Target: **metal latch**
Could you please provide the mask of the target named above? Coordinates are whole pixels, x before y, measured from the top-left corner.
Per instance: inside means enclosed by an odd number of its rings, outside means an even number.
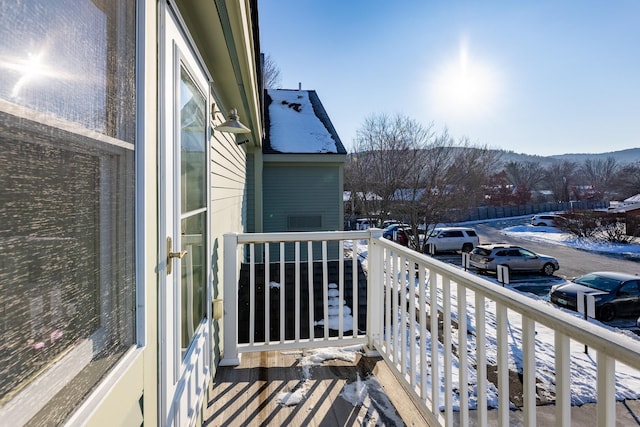
[[[172,251],[173,246],[172,245],[172,239],[171,237],[167,237],[167,257],[166,261],[167,267],[167,275],[171,274],[172,272],[172,259],[174,258],[181,259],[188,253],[187,251],[173,252]]]

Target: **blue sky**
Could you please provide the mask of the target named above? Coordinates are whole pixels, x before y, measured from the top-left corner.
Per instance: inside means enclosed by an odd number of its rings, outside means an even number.
[[[446,127],[454,138],[468,137],[472,143],[528,154],[598,153],[640,147],[640,0],[533,1],[339,0],[259,0],[261,51],[271,56],[281,71],[281,88],[295,89],[301,81],[303,89],[316,90],[345,146],[350,150],[357,131],[368,116],[382,114],[403,114],[441,131]]]

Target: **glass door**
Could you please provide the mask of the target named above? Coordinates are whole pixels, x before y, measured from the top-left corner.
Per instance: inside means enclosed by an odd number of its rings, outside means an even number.
[[[207,149],[210,131],[209,122],[209,81],[177,15],[168,5],[164,15],[166,32],[163,50],[161,104],[161,168],[161,194],[159,198],[164,216],[161,220],[161,237],[167,243],[160,258],[165,260],[165,271],[161,276],[160,329],[161,415],[164,425],[186,425],[191,423],[201,407],[210,370],[209,320],[208,257],[207,241],[208,197]]]

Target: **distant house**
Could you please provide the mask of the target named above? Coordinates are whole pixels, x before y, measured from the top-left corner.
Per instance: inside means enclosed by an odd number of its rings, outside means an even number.
[[[262,232],[319,231],[341,230],[343,226],[343,173],[346,151],[325,110],[316,92],[312,90],[294,90],[272,89],[265,92],[265,136],[262,152],[263,160],[262,171],[263,211]]]
[[[363,215],[369,217],[380,217],[380,208],[382,197],[372,192],[361,192],[343,191],[343,200],[345,213],[346,217],[349,217],[349,224],[344,225],[349,227],[349,229],[353,228],[356,224],[351,224],[358,216]]]
[[[624,204],[636,204],[640,203],[640,194],[637,194],[633,196],[628,198],[623,201]]]
[[[626,234],[632,236],[640,236],[640,196],[633,196],[639,199],[639,201],[635,203],[626,203],[629,201],[633,201],[634,198],[625,199],[624,203],[608,210],[608,214],[616,216],[618,218],[623,219],[626,225]]]

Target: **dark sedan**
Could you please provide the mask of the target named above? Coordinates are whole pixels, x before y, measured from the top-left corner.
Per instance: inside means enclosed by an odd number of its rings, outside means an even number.
[[[577,310],[577,297],[579,293],[593,295],[595,299],[596,318],[603,321],[610,321],[617,317],[640,316],[640,277],[636,275],[614,272],[594,272],[578,277],[570,282],[552,287],[550,293],[550,300],[553,304],[573,310]]]

